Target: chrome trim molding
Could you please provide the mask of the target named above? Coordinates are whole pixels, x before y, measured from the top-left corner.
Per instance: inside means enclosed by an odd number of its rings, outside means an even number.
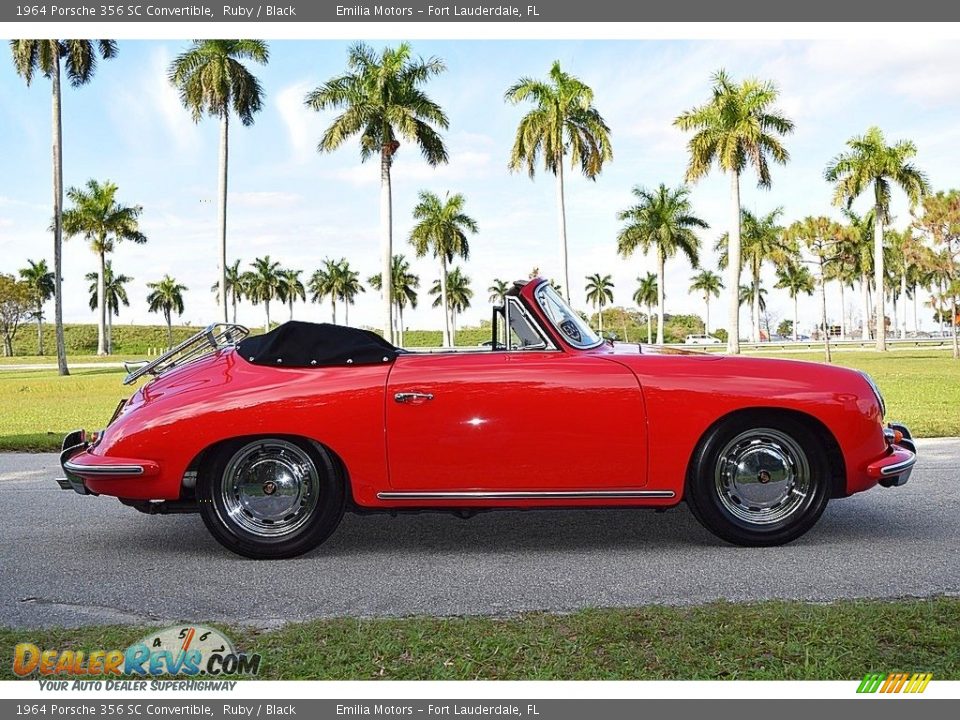
[[[82,476],[138,475],[142,475],[145,471],[142,465],[106,465],[102,466],[80,465],[68,461],[63,464],[64,469],[69,472]]]
[[[674,491],[664,490],[612,490],[608,491],[508,491],[498,492],[476,491],[432,492],[378,492],[377,498],[381,500],[505,500],[528,499],[612,499],[635,498],[671,498],[675,496]]]
[[[917,458],[915,454],[912,457],[898,463],[886,466],[880,469],[880,474],[883,476],[890,476],[899,474],[915,465]]]

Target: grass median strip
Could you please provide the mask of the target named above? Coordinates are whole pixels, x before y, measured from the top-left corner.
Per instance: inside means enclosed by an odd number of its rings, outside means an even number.
[[[772,601],[752,604],[715,603],[692,607],[652,607],[622,610],[588,610],[565,615],[537,613],[502,619],[482,618],[329,619],[288,625],[278,629],[261,631],[220,625],[242,651],[262,654],[261,678],[338,680],[347,679],[643,679],[860,680],[866,672],[932,672],[935,680],[960,679],[960,598],[945,598],[878,601],[840,601],[829,604]],[[11,663],[15,643],[31,642],[45,649],[123,649],[146,634],[146,628],[92,627],[79,629],[0,630],[0,652],[9,660],[0,666],[0,679],[13,679]]]

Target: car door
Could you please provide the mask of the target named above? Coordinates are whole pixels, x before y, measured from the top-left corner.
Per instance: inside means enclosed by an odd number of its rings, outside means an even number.
[[[644,486],[647,463],[646,424],[642,395],[634,374],[622,365],[597,354],[551,350],[519,350],[400,355],[387,380],[386,429],[390,483],[394,490],[430,492],[469,491],[575,491],[597,489],[626,489]]]

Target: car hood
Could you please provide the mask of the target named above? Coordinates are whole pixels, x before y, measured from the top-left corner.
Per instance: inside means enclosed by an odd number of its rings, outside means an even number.
[[[635,343],[614,342],[610,350],[613,354],[629,356],[638,355],[679,356],[685,356],[697,359],[710,360],[718,360],[725,357],[719,353],[707,352],[687,349],[654,345],[643,345]]]

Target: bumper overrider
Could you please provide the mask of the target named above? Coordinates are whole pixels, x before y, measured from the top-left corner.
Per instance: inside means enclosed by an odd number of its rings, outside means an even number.
[[[868,465],[867,472],[870,477],[878,481],[882,487],[896,487],[904,485],[908,481],[917,459],[917,451],[915,443],[907,427],[897,423],[889,423],[884,433],[888,446],[888,452],[884,457]]]
[[[123,480],[159,474],[157,462],[109,457],[88,452],[91,446],[84,430],[77,430],[68,434],[64,439],[60,456],[60,463],[65,476],[57,478],[57,482],[62,489],[72,490],[82,495],[97,495],[95,488],[91,488],[90,483],[96,484],[97,480]]]

